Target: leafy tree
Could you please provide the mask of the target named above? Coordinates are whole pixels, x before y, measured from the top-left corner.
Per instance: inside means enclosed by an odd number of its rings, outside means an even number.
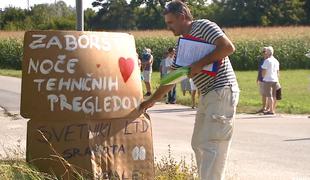
[[[304,10],[306,13],[305,19],[304,22],[306,24],[310,24],[310,1],[309,0],[305,0],[304,9]]]
[[[42,4],[34,5],[31,9],[31,13],[30,15],[32,19],[32,22],[35,22],[34,28],[37,29],[74,29],[75,27],[75,9],[67,6],[65,2],[63,1],[59,1],[55,4]]]
[[[22,9],[13,7],[6,8],[0,15],[0,28],[7,30],[18,30],[41,29],[74,29],[75,25],[75,9],[67,6],[64,1],[59,1],[54,4],[41,4],[35,5],[29,10]]]
[[[6,30],[23,30],[25,27],[24,21],[26,18],[26,11],[22,9],[19,8],[9,7],[4,9],[5,13],[3,13],[1,18],[2,20],[1,27]]]
[[[168,0],[132,0],[128,3],[127,0],[96,0],[91,4],[95,7],[101,7],[96,17],[97,27],[107,29],[161,29],[165,27],[162,17],[162,12],[165,5]],[[100,25],[97,24],[100,22]]]
[[[94,17],[96,16],[96,12],[92,9],[90,8],[86,8],[88,9],[84,10],[84,22],[85,30],[93,30],[94,22],[95,24]]]
[[[305,0],[254,0],[250,1],[244,0],[214,0],[213,2],[219,6],[223,8],[221,12],[223,12],[218,17],[221,21],[221,23],[230,26],[242,26],[265,25],[281,25],[296,24],[301,23],[305,15],[303,7]]]
[[[188,4],[195,19],[199,19],[206,18],[215,21],[221,26],[256,26],[261,25],[265,26],[280,25],[291,25],[310,24],[310,0],[218,0],[203,0],[182,0]],[[170,0],[93,0],[92,5],[99,8],[98,13],[89,8],[84,11],[85,29],[89,30],[108,29],[106,30],[129,29],[162,29],[166,27],[162,13],[165,6]],[[0,29],[11,30],[46,29],[75,29],[76,15],[75,9],[69,6],[63,1],[57,1],[57,3],[49,4],[41,4],[35,5],[29,10],[11,7],[7,8],[0,12]]]
[[[134,15],[134,7],[130,4],[128,4],[126,0],[108,0],[104,1],[102,0],[98,0],[94,2],[91,4],[95,7],[101,7],[101,8],[98,12],[96,17],[94,18],[97,23],[93,25],[95,28],[104,29],[132,29],[136,27],[136,18]]]
[[[305,1],[299,0],[278,0],[278,2],[273,4],[274,5],[270,7],[269,12],[266,12],[266,13],[273,25],[290,25],[294,24],[295,25],[301,23],[303,19],[305,16],[305,12],[303,8],[304,2]]]

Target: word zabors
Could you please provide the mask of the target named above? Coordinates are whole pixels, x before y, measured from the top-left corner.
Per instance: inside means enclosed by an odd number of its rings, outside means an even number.
[[[62,37],[54,36],[50,37],[46,35],[38,34],[33,34],[32,37],[32,42],[28,46],[32,49],[40,49],[44,48],[48,49],[52,47],[56,47],[60,49],[60,50],[64,49],[68,51],[74,51],[79,48],[82,49],[90,48],[94,48],[98,50],[109,51],[113,48],[112,47],[111,43],[104,37],[100,37],[95,35],[92,35],[84,34],[77,37],[73,35],[63,35]]]

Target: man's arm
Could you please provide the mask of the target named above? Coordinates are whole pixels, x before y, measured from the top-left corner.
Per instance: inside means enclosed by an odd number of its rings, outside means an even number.
[[[262,69],[262,77],[264,78],[266,75],[266,69]]]
[[[153,62],[153,55],[150,55],[149,65],[150,64],[154,63]]]
[[[227,56],[231,55],[235,50],[235,48],[231,41],[230,41],[226,35],[224,35],[216,39],[214,44],[216,45],[215,50],[200,60],[190,66],[191,70],[190,75],[190,77],[192,77],[197,74],[201,72],[202,68],[206,65],[213,63],[213,62],[224,58]]]
[[[160,86],[150,98],[140,104],[139,112],[140,111],[142,113],[147,109],[151,107],[155,104],[155,102],[159,100],[166,94],[174,87],[174,83],[173,85],[170,85]]]

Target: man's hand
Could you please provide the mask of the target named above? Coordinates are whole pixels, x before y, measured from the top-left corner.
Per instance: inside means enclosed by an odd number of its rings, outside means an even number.
[[[140,114],[144,113],[147,109],[153,106],[154,106],[155,102],[159,100],[166,94],[174,87],[174,84],[170,85],[160,86],[151,97],[140,104],[140,106],[138,110]]]
[[[146,112],[147,109],[152,107],[153,105],[154,107],[155,102],[153,101],[147,100],[143,102],[140,104],[139,111],[140,115],[141,114],[145,112]]]

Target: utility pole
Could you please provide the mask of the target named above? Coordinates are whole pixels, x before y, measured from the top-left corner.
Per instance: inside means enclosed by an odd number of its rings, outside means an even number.
[[[82,0],[76,0],[76,21],[77,19],[76,27],[77,31],[84,31],[84,14]]]

